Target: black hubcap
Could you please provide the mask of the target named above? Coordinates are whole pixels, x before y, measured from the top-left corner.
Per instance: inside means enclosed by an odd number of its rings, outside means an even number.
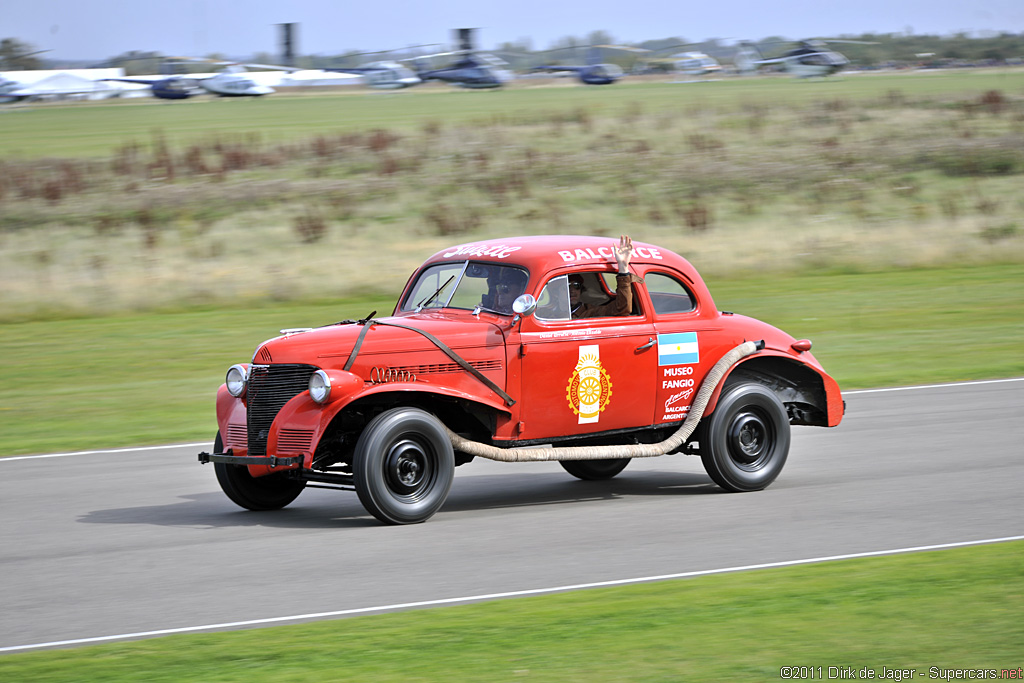
[[[421,445],[414,441],[406,439],[397,442],[389,449],[385,462],[385,474],[389,488],[397,494],[405,496],[413,496],[423,489],[428,483],[432,474],[429,457]]]
[[[763,467],[771,453],[773,438],[773,433],[768,423],[758,414],[751,412],[741,412],[735,416],[728,431],[728,449],[731,459],[742,469],[752,471]]]

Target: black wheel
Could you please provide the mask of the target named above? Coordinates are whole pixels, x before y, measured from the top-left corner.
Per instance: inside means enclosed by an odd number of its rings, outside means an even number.
[[[305,487],[305,483],[289,478],[285,473],[256,477],[251,476],[247,466],[221,463],[214,463],[216,477],[224,493],[235,503],[244,508],[255,511],[263,511],[281,509],[295,500]],[[214,453],[221,453],[224,449],[219,431],[214,444]]]
[[[352,465],[356,491],[363,505],[374,517],[387,524],[407,524],[423,522],[433,515],[445,501],[454,477],[454,451],[443,426],[433,415],[417,408],[399,407],[382,413],[370,422],[358,439]]]
[[[631,458],[621,458],[617,459],[581,460],[573,460],[559,461],[561,466],[570,474],[582,480],[594,481],[610,479],[622,471],[630,463]]]
[[[713,413],[699,425],[699,442],[702,461],[709,476],[722,488],[731,492],[744,492],[764,489],[775,480],[781,471],[787,458],[790,442],[790,427],[785,407],[772,391],[759,384],[746,383],[730,388],[720,399]]]

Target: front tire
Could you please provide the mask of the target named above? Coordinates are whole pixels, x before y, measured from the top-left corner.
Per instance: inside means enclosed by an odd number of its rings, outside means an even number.
[[[606,480],[618,475],[629,463],[632,458],[619,458],[617,459],[574,460],[559,461],[560,465],[570,474],[582,480],[593,481]]]
[[[214,463],[215,473],[220,486],[229,499],[241,507],[254,511],[280,510],[295,500],[305,487],[305,482],[290,479],[285,473],[273,474],[261,477],[254,477],[250,474],[247,466],[222,463]],[[214,446],[214,453],[220,453],[224,450],[221,436],[218,431]]]
[[[385,524],[409,524],[423,522],[435,514],[445,501],[454,477],[454,454],[452,445],[441,422],[431,414],[417,408],[402,407],[383,412],[370,422],[358,439],[353,460],[354,483],[359,498],[366,510]]]
[[[721,488],[731,492],[746,492],[764,489],[774,481],[780,473],[786,461],[790,444],[790,427],[785,407],[774,392],[759,384],[745,383],[734,386],[722,395],[714,411],[706,422],[701,421],[699,439],[702,462],[708,474]]]

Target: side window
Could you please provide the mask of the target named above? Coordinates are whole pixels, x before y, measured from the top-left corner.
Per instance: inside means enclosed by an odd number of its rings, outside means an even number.
[[[587,271],[589,272],[577,272],[552,278],[543,289],[540,294],[535,315],[538,319],[548,321],[560,321],[581,318],[610,317],[619,315],[614,298],[617,282],[614,273]],[[638,300],[634,295],[631,315],[643,315]]]
[[[534,316],[542,320],[568,320],[570,316],[568,285],[567,275],[561,275],[549,281],[540,294],[537,307]]]
[[[605,272],[601,274],[605,288],[608,292],[615,293],[618,286],[616,273],[610,272]],[[635,287],[631,283],[632,291],[632,307],[629,315],[642,315],[642,309],[640,303],[640,299],[637,295]]]
[[[695,310],[695,302],[689,291],[681,282],[670,276],[660,273],[647,273],[644,278],[649,293],[655,310],[659,315],[689,312]]]

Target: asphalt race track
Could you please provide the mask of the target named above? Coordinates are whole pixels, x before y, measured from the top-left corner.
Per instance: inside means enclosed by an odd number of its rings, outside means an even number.
[[[385,527],[364,512],[355,493],[307,489],[289,509],[257,514],[237,508],[218,489],[212,466],[196,462],[197,446],[74,454],[62,457],[0,459],[0,573],[6,586],[0,595],[0,652],[42,645],[200,627],[377,607],[887,550],[1024,535],[1020,501],[1024,477],[1024,378],[1006,381],[848,393],[846,419],[837,429],[794,428],[793,448],[781,477],[764,492],[727,495],[711,483],[697,457],[676,456],[637,460],[611,482],[581,482],[564,472],[557,463],[507,464],[478,461],[458,469],[447,505],[425,525]]]

